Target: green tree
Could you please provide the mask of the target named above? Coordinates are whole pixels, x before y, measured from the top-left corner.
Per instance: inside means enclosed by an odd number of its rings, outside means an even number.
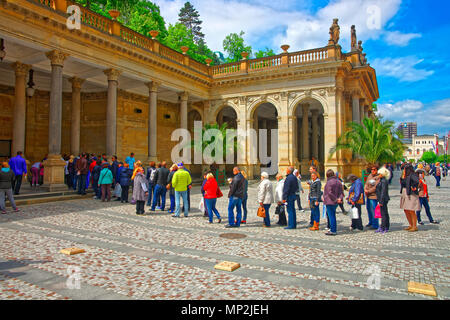
[[[260,50],[255,53],[255,57],[258,58],[260,58],[274,56],[275,54],[273,50],[274,49],[270,49],[267,47],[266,46],[265,50]]]
[[[251,58],[252,53],[252,47],[245,45],[243,37],[245,33],[242,30],[239,34],[235,33],[232,33],[227,36],[226,37],[223,42],[223,47],[225,52],[228,53],[228,57],[226,60],[227,63],[240,61],[242,59],[241,52],[247,52]]]
[[[439,156],[437,160],[438,162],[443,163],[448,163],[450,159],[450,156],[445,154],[444,154],[440,156]]]
[[[431,151],[426,151],[428,152],[424,152],[420,161],[423,161],[429,164],[431,164],[437,162],[438,158],[436,154],[435,153]]]
[[[185,25],[187,29],[192,31],[194,38],[195,43],[198,44],[200,40],[204,40],[204,35],[201,31],[201,26],[202,22],[199,18],[200,16],[198,12],[190,2],[186,2],[183,8],[180,9],[179,16],[179,22]]]
[[[203,151],[209,146],[216,143],[222,145],[223,149],[222,151],[223,155],[223,160],[225,161],[227,155],[232,153],[236,154],[237,150],[238,150],[237,139],[234,139],[232,145],[227,145],[227,134],[228,124],[224,123],[220,126],[217,123],[213,124],[205,124],[202,130],[201,134],[198,132],[193,134],[202,136],[202,142],[201,147],[196,144],[194,139],[190,142],[195,152],[201,152],[203,155]],[[220,135],[216,136],[208,141],[204,138],[206,130],[207,131],[211,129],[219,130]],[[215,151],[211,156],[215,157]]]
[[[336,145],[330,151],[330,156],[340,150],[350,150],[356,155],[360,156],[366,160],[369,166],[382,163],[390,162],[394,163],[402,158],[405,147],[395,134],[393,121],[386,121],[382,122],[378,119],[374,117],[364,119],[362,124],[351,122],[347,124],[349,130],[339,137]]]

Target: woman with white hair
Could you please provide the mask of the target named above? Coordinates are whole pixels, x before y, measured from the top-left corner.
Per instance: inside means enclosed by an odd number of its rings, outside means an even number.
[[[262,208],[263,206],[265,210],[265,214],[264,223],[263,227],[270,227],[270,217],[269,210],[271,205],[274,201],[273,188],[272,184],[269,179],[269,176],[267,172],[263,172],[262,174],[261,172],[261,181],[258,187],[258,196],[257,198],[259,203]]]
[[[391,176],[391,172],[387,168],[383,167],[378,170],[379,181],[376,187],[376,194],[378,203],[380,207],[381,215],[381,225],[377,231],[374,232],[383,234],[389,231],[390,226],[390,222],[388,210],[387,206],[390,199],[389,194],[389,183],[388,181]]]

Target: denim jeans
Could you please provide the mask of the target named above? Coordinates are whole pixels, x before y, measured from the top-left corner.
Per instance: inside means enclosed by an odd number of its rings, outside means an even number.
[[[13,191],[10,187],[10,189],[0,189],[0,210],[6,210],[6,196],[7,196],[14,210],[17,208],[15,202],[13,195]]]
[[[316,200],[315,199],[311,199],[311,211],[313,222],[320,223],[320,202],[318,206],[314,205],[316,204]]]
[[[155,185],[150,183],[149,182],[148,191],[148,195],[147,206],[151,206],[152,202],[152,199],[155,188]]]
[[[296,195],[295,194],[293,195],[288,196],[287,202],[287,206],[288,220],[288,228],[292,229],[296,229],[297,222],[296,219],[295,203],[296,199]]]
[[[248,196],[242,199],[242,206],[243,216],[242,220],[245,221],[247,220],[247,204]]]
[[[329,218],[330,230],[331,232],[336,233],[337,231],[336,212],[337,206],[339,205],[326,205],[326,209],[328,220]]]
[[[78,194],[86,194],[86,190],[85,192],[86,187],[86,183],[87,175],[85,174],[80,174],[77,179],[78,181]]]
[[[440,184],[441,176],[435,176],[436,182],[436,187],[440,187]]]
[[[240,225],[242,214],[241,205],[242,207],[242,198],[232,197],[229,200],[228,211],[228,215],[229,225],[239,227]],[[234,210],[235,206],[237,211],[236,220],[234,214]]]
[[[180,197],[184,198],[183,199],[184,211],[184,216],[187,217],[188,215],[188,194],[187,190],[185,191],[175,191],[175,201],[176,207],[175,212],[175,216],[180,216],[181,207],[180,202]]]
[[[214,199],[204,199],[206,207],[208,212],[209,218],[209,222],[213,223],[213,212],[219,220],[220,219],[221,219],[220,215],[216,207],[217,198],[212,198]]]
[[[269,227],[270,227],[270,214],[269,212],[271,204],[264,204],[265,214],[266,215],[264,219],[264,224]]]
[[[368,224],[373,227],[371,228],[378,229],[379,227],[379,220],[374,217],[375,213],[375,210],[378,204],[378,201],[374,199],[367,199],[366,206],[368,214],[369,223]]]
[[[430,222],[432,222],[434,221],[432,216],[431,213],[429,203],[427,198],[425,197],[420,197],[419,200],[420,200],[421,208],[424,207],[428,218]],[[421,215],[421,210],[420,210],[416,212],[418,222],[421,222],[421,218],[420,213]]]
[[[154,192],[152,205],[151,210],[154,211],[157,204],[158,199],[161,197],[161,210],[164,211],[166,199],[166,194],[167,190],[164,186],[158,185],[156,185],[155,188]]]
[[[175,194],[169,194],[170,201],[170,205],[169,212],[173,213],[175,209]]]
[[[78,176],[79,175],[75,174],[73,176],[73,190],[76,191],[78,186]]]

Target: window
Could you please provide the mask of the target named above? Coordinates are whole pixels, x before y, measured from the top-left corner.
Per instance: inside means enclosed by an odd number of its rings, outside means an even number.
[[[10,140],[0,140],[0,157],[5,157],[10,158],[11,156],[11,147],[12,141]]]

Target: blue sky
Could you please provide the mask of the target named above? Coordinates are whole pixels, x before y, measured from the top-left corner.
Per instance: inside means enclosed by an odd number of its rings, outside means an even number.
[[[381,115],[396,122],[417,121],[419,134],[446,134],[450,129],[450,35],[450,2],[443,0],[436,1],[402,0],[290,0],[282,1],[252,0],[191,0],[203,21],[202,30],[205,34],[207,43],[212,49],[222,51],[222,42],[226,35],[232,32],[245,31],[245,41],[252,46],[254,51],[268,47],[279,53],[281,44],[290,44],[290,52],[325,46],[329,37],[328,30],[334,18],[338,18],[341,29],[341,38],[340,43],[344,51],[349,51],[350,43],[350,25],[356,25],[358,40],[363,40],[363,46],[369,62],[377,71],[380,96],[378,103]],[[167,23],[176,23],[180,9],[184,4],[185,0],[154,0],[160,6],[161,12]]]

